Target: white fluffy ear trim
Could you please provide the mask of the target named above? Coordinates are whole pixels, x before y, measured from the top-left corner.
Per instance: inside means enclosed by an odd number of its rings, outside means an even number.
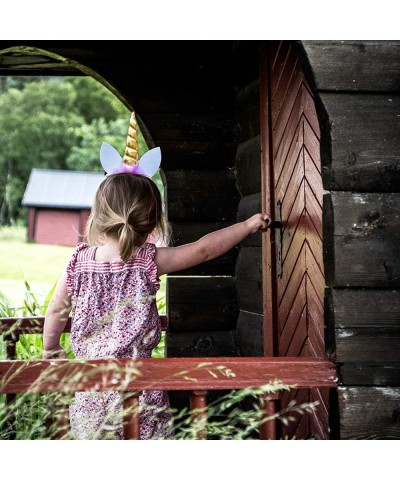
[[[159,168],[161,163],[161,151],[160,147],[155,147],[157,148],[152,149],[147,152],[141,157],[139,161],[139,166],[141,171],[145,175],[151,178],[155,174]]]

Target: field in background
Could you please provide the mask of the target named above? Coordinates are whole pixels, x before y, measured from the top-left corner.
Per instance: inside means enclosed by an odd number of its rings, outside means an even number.
[[[62,271],[69,259],[74,249],[73,247],[68,247],[52,245],[43,245],[26,242],[26,228],[22,227],[0,227],[0,291],[9,297],[15,306],[19,306],[23,300],[25,292],[24,279],[30,284],[32,290],[37,296],[39,301],[45,298],[57,281]]]

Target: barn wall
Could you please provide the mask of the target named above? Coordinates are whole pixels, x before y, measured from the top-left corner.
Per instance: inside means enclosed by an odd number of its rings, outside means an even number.
[[[235,159],[235,174],[241,197],[236,220],[241,221],[261,211],[261,152],[260,129],[260,95],[259,72],[259,48],[257,43],[248,41],[235,43],[234,56],[241,72],[237,77],[236,111],[238,120],[237,149]],[[262,268],[261,233],[246,238],[241,244],[235,270],[239,313],[236,332],[239,351],[242,356],[263,356],[263,311],[262,288]]]
[[[82,239],[79,235],[81,227],[81,213],[77,210],[66,210],[46,209],[38,208],[36,211],[34,234],[34,242],[42,244],[50,244],[68,246],[76,246]]]
[[[325,315],[328,326],[326,342],[330,355],[337,360],[340,369],[339,408],[339,438],[400,438],[399,412],[400,404],[400,248],[400,42],[377,41],[317,42],[301,42],[302,56],[318,96],[318,111],[321,128],[321,154],[324,188],[331,192],[324,197],[324,260],[327,286],[325,297]]]

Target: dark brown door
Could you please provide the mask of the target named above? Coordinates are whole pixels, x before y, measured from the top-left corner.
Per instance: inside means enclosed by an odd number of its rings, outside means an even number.
[[[298,59],[294,42],[268,42],[261,48],[261,117],[264,188],[264,207],[273,212],[275,219],[282,218],[282,231],[276,230],[265,236],[264,249],[265,335],[265,354],[292,357],[321,357],[325,356],[323,307],[324,279],[322,253],[322,187],[319,144],[320,131],[313,96]],[[293,399],[298,404],[311,401],[320,402],[315,415],[298,415],[295,421],[282,428],[282,437],[294,438],[328,438],[328,426],[327,391],[313,390],[293,390],[283,396],[281,408],[285,408]]]

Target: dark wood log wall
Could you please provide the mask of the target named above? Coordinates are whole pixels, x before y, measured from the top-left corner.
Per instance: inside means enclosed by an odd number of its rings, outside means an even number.
[[[261,152],[260,129],[260,95],[259,72],[259,48],[256,42],[246,41],[236,43],[234,47],[234,57],[240,73],[236,76],[237,85],[236,109],[238,121],[238,133],[237,140],[238,144],[235,161],[235,174],[241,197],[238,210],[237,220],[241,221],[256,213],[261,211]],[[263,356],[263,329],[262,268],[261,233],[249,237],[243,242],[240,249],[236,266],[236,281],[239,315],[237,323],[237,341],[240,354],[246,356]]]
[[[337,360],[340,368],[339,409],[338,435],[343,439],[366,438],[400,438],[400,234],[400,41],[328,42],[301,42],[305,64],[308,68],[318,99],[318,111],[321,129],[321,157],[324,187],[331,192],[324,197],[323,215],[324,235],[324,259],[327,288],[325,294],[325,318],[328,325],[326,343],[330,355]]]

